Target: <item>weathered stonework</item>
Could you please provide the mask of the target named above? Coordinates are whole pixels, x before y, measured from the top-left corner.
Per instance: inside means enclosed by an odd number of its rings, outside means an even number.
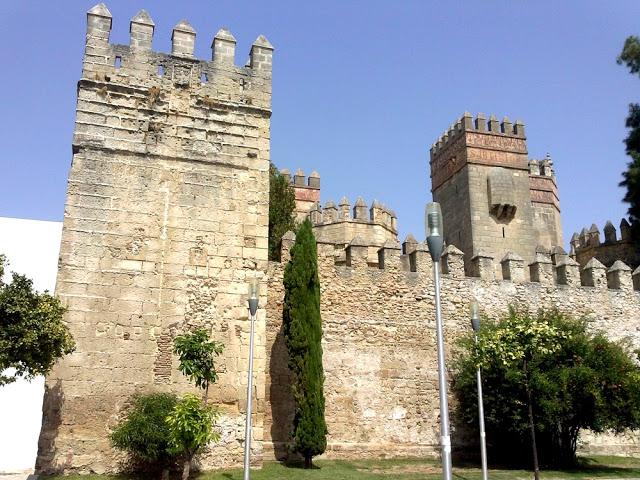
[[[580,265],[585,265],[590,259],[595,258],[607,267],[612,266],[618,259],[634,269],[640,267],[640,226],[630,224],[625,218],[620,221],[620,239],[614,226],[609,220],[604,227],[604,239],[602,239],[598,228],[594,223],[588,230],[584,228],[580,234],[574,233],[571,239],[571,253]]]
[[[430,161],[433,199],[441,204],[445,219],[444,229],[446,243],[455,245],[464,252],[466,273],[473,274],[472,259],[480,253],[497,258],[508,250],[517,253],[529,264],[534,261],[535,247],[542,246],[549,250],[562,244],[559,198],[551,161],[549,157],[541,161],[529,160],[523,123],[517,121],[514,125],[505,117],[501,123],[492,115],[488,122],[482,113],[475,118],[467,112],[431,146]]]
[[[379,250],[384,268],[373,267],[365,251],[353,256],[350,265],[336,264],[336,245],[321,238],[318,242],[327,423],[329,432],[327,456],[360,458],[364,456],[381,457],[433,454],[438,451],[439,429],[432,262],[425,246],[409,254],[399,254],[399,248],[389,245]],[[461,251],[449,246],[443,258],[442,301],[447,352],[450,359],[457,336],[469,331],[468,305],[471,298],[477,299],[486,315],[496,318],[503,315],[510,303],[534,310],[553,307],[577,315],[585,315],[593,320],[593,328],[604,331],[615,340],[629,336],[636,347],[640,346],[640,292],[631,290],[631,273],[627,267],[609,271],[610,286],[603,266],[601,280],[593,286],[582,286],[574,260],[566,258],[555,267],[545,255],[535,254],[535,282],[525,281],[523,260],[515,254],[506,255],[502,264],[508,278],[495,277],[496,266],[487,266],[495,260],[483,254],[479,277],[465,277]],[[265,422],[265,451],[273,450],[277,458],[284,458],[293,415],[290,382],[282,333],[283,263],[269,263],[269,303],[267,307],[267,408]],[[593,452],[640,452],[635,442],[629,442],[627,437],[595,436],[584,434],[585,450]],[[419,261],[410,262],[409,256],[421,253]],[[454,446],[462,446],[461,440],[454,435]],[[555,276],[562,278],[562,283],[556,283]],[[290,236],[287,245],[294,243]]]
[[[238,464],[242,459],[248,355],[249,324],[246,307],[246,278],[256,275],[263,279],[261,303],[266,304],[268,198],[271,98],[271,61],[273,48],[262,35],[253,45],[247,67],[234,65],[235,38],[223,28],[213,39],[213,61],[204,61],[192,57],[196,33],[184,20],[172,32],[172,55],[151,51],[154,23],[144,10],[131,21],[131,45],[110,45],[111,15],[102,3],[89,11],[82,75],[79,85],[72,165],[69,175],[56,292],[68,309],[65,318],[77,343],[77,351],[58,363],[47,379],[37,466],[39,472],[71,471],[94,472],[114,471],[118,466],[107,437],[128,397],[135,392],[155,390],[186,391],[191,389],[179,373],[172,351],[174,336],[194,326],[204,326],[226,347],[220,361],[220,382],[210,390],[210,398],[223,406],[222,440],[201,460],[205,468]],[[254,437],[254,461],[261,461],[264,410],[265,312],[260,309],[257,323]]]
[[[218,426],[223,438],[201,457],[202,468],[241,465],[248,358],[247,279],[256,275],[262,282],[256,334],[252,460],[258,466],[265,450],[279,458],[285,456],[294,413],[282,330],[283,270],[296,237],[290,232],[282,238],[282,263],[267,263],[267,249],[272,47],[262,35],[253,44],[246,67],[235,66],[235,37],[223,28],[213,38],[211,62],[193,58],[196,31],[184,20],[173,29],[171,55],[151,51],[154,23],[144,10],[132,18],[130,46],[109,44],[112,17],[103,3],[88,11],[87,40],[78,100],[56,292],[68,308],[65,318],[77,343],[77,351],[59,362],[47,379],[37,466],[39,472],[105,472],[117,470],[120,457],[111,449],[107,437],[132,393],[156,390],[182,392],[193,390],[178,371],[172,348],[175,335],[196,326],[204,326],[226,347],[219,361],[220,381],[210,389],[210,399],[225,411]],[[370,208],[363,200],[320,203],[320,177],[298,171],[292,180],[299,219],[310,216],[318,243],[329,456],[376,457],[437,454],[439,433],[432,262],[427,246],[410,235],[399,245],[396,213],[374,201]],[[448,356],[456,337],[469,330],[467,310],[470,298],[477,298],[487,316],[502,316],[510,303],[534,309],[552,307],[593,318],[593,328],[604,330],[614,339],[628,336],[640,347],[640,271],[622,262],[578,261],[562,249],[559,203],[551,159],[529,160],[523,123],[464,115],[430,150],[434,198],[442,202],[448,246],[442,257],[442,294]],[[595,451],[636,449],[625,437],[585,437]]]

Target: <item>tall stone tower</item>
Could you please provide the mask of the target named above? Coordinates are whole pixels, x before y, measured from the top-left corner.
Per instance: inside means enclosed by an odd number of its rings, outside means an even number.
[[[152,52],[154,21],[142,10],[130,22],[130,45],[109,44],[112,16],[103,3],[89,10],[82,78],[79,82],[72,164],[69,175],[56,292],[67,306],[66,318],[77,344],[76,352],[61,361],[47,378],[37,468],[39,472],[74,471],[108,471],[118,468],[107,437],[123,406],[133,392],[184,391],[191,388],[178,372],[172,351],[174,335],[197,326],[205,328],[226,347],[218,363],[221,372],[219,384],[209,390],[213,401],[223,405],[222,440],[203,461],[205,467],[240,464],[242,455],[249,326],[247,318],[246,281],[253,276],[262,279],[261,308],[266,304],[266,289],[272,57],[273,47],[262,35],[254,42],[245,67],[234,65],[236,39],[224,28],[213,37],[211,62],[194,58],[195,30],[184,20],[173,28],[171,54]],[[256,354],[256,414],[254,420],[254,459],[261,457],[264,402],[264,309],[258,311]]]
[[[444,218],[445,240],[461,249],[465,255],[465,268],[471,273],[471,260],[476,255],[493,256],[498,263],[506,252],[513,252],[528,262],[533,262],[537,247],[549,250],[562,244],[559,197],[550,158],[540,161],[529,159],[523,122],[518,121],[513,125],[506,116],[501,123],[493,116],[488,120],[481,114],[474,118],[466,112],[458,121],[433,144],[430,153],[432,192],[434,200],[441,204]]]

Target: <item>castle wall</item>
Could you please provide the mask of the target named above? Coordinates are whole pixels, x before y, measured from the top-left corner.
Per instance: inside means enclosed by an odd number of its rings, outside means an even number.
[[[424,244],[413,253],[411,262],[396,248],[383,248],[384,269],[370,267],[366,247],[352,245],[347,266],[335,265],[334,244],[318,242],[326,406],[326,418],[329,430],[327,456],[361,458],[365,456],[386,457],[430,454],[438,451],[439,428],[432,262]],[[517,260],[506,262],[504,266],[513,282],[494,277],[496,269],[491,258],[478,269],[481,277],[465,277],[461,251],[449,247],[443,258],[442,300],[447,358],[451,360],[456,338],[469,332],[468,305],[473,297],[479,301],[483,313],[495,319],[504,315],[509,304],[531,309],[556,308],[574,315],[585,315],[593,320],[593,328],[605,331],[614,339],[630,336],[634,346],[640,346],[640,335],[636,328],[640,318],[640,292],[632,290],[630,271],[607,271],[597,263],[579,273],[577,264],[566,258],[558,261],[556,266],[539,254],[531,277],[540,280],[535,282],[524,281],[524,262]],[[265,451],[273,451],[277,458],[284,456],[293,417],[290,381],[282,332],[283,264],[269,263],[269,304],[267,308],[266,347],[268,371],[266,377],[268,407],[265,413]],[[637,451],[637,447],[623,438],[586,437],[592,452],[616,449],[617,453]],[[461,446],[460,427],[454,437],[454,447]],[[415,265],[415,272],[409,271],[408,265]]]
[[[138,392],[194,390],[178,371],[172,351],[174,336],[195,326],[210,330],[214,339],[226,345],[219,360],[220,382],[210,389],[210,399],[222,405],[221,442],[202,458],[203,468],[241,464],[249,334],[246,304],[246,281],[255,274],[263,279],[267,268],[268,184],[271,93],[271,45],[261,36],[252,47],[248,68],[234,66],[235,39],[224,29],[214,39],[212,62],[193,58],[195,32],[184,20],[173,30],[171,55],[150,51],[154,24],[144,10],[131,21],[131,46],[109,44],[111,15],[102,3],[89,11],[86,49],[79,86],[72,163],[69,175],[56,292],[67,308],[65,319],[77,344],[76,351],[59,362],[47,378],[37,465],[38,472],[101,472],[118,470],[118,457],[109,445],[108,435],[131,394]],[[256,413],[254,421],[254,459],[260,462],[264,405],[265,311],[258,311],[256,353]],[[260,303],[267,303],[264,284]]]

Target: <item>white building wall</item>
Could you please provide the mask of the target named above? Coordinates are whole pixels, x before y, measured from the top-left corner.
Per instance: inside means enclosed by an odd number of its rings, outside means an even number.
[[[37,449],[37,442],[41,424],[44,377],[39,377],[30,382],[21,380],[0,388],[0,473],[28,471],[34,467]],[[61,239],[62,223],[0,217],[0,253],[5,254],[9,262],[4,280],[8,281],[12,271],[25,275],[33,280],[35,288],[40,291],[47,290],[54,292],[57,269],[57,261]]]

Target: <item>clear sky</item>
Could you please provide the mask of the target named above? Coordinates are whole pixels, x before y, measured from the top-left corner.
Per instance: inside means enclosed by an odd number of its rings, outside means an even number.
[[[640,1],[631,0],[440,1],[329,0],[324,2],[216,0],[187,1],[111,0],[106,3],[113,15],[112,43],[128,43],[129,20],[140,8],[146,8],[156,23],[154,50],[169,51],[172,27],[184,17],[197,29],[196,55],[209,60],[211,40],[219,28],[226,25],[238,39],[236,64],[244,64],[253,39],[262,33],[275,45],[273,90],[272,159],[280,168],[318,170],[322,179],[322,201],[362,195],[369,204],[375,197],[397,211],[402,240],[408,232],[424,239],[422,222],[424,203],[430,199],[428,148],[465,110],[525,121],[530,157],[542,158],[548,151],[554,159],[560,191],[566,245],[572,232],[595,222],[601,229],[608,218],[617,226],[626,209],[618,183],[627,161],[622,141],[626,134],[624,123],[629,102],[640,100],[640,81],[614,62],[627,35],[640,33]],[[0,216],[62,220],[74,118],[76,83],[80,75],[85,29],[85,12],[96,2],[80,0],[51,1],[3,0],[0,4],[0,98],[3,112],[0,118],[1,161]]]

